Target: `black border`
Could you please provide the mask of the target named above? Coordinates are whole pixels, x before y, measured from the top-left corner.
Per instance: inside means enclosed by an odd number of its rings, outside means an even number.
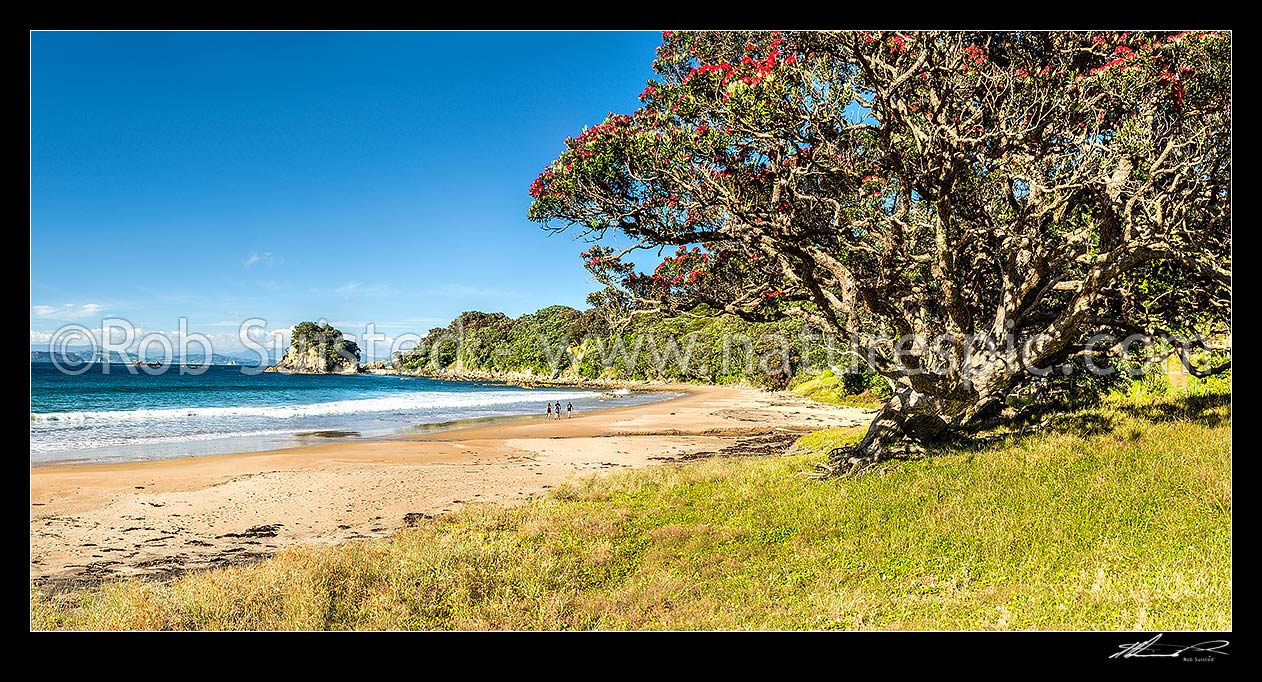
[[[748,674],[760,669],[784,673],[795,668],[834,671],[836,675],[897,674],[962,669],[984,675],[1016,675],[1028,670],[1098,668],[1113,672],[1175,670],[1202,674],[1235,669],[1242,657],[1233,632],[912,632],[484,633],[453,632],[381,633],[83,633],[29,633],[36,650],[45,649],[51,656],[45,661],[60,675],[79,666],[99,672],[111,669],[151,670],[167,662],[176,666],[166,674],[229,672],[252,663],[251,672],[262,673],[272,669],[292,674],[310,666],[332,670],[373,670],[375,657],[411,667],[416,677],[437,674],[447,665],[414,655],[432,650],[475,676],[501,665],[514,668],[518,674],[597,675],[652,668],[659,673],[678,674],[693,668],[712,674],[729,668]],[[502,13],[472,7],[467,14],[427,12],[422,20],[394,12],[316,15],[312,12],[267,15],[265,8],[232,15],[177,15],[111,6],[108,14],[53,12],[51,7],[37,8],[23,22],[27,30],[577,30],[753,29],[775,24],[791,29],[1092,29],[1230,29],[1235,22],[1227,16],[1170,12],[1134,15],[1065,9],[1033,19],[1011,5],[985,16],[931,10],[895,11],[879,4],[835,10],[830,15],[776,16],[763,12],[743,13],[728,6],[705,4],[693,10],[672,8],[670,15],[619,4],[599,19],[591,7],[551,15],[522,11]],[[1127,643],[1145,641],[1160,633],[1163,642],[1182,645],[1220,639],[1232,642],[1210,662],[1196,662],[1164,658],[1109,658]],[[471,659],[462,654],[467,648],[482,652]],[[554,651],[572,659],[542,658]]]

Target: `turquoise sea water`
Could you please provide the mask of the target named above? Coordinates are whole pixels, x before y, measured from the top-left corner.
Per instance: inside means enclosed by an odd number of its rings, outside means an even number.
[[[384,435],[452,421],[544,413],[545,402],[573,403],[577,411],[660,400],[667,394],[636,393],[611,399],[587,389],[542,388],[530,389],[491,383],[438,381],[415,377],[295,375],[272,373],[246,374],[238,367],[210,367],[200,375],[181,375],[174,369],[153,376],[126,365],[111,365],[107,374],[98,365],[79,375],[62,374],[52,364],[31,364],[31,462],[132,460],[269,449],[295,445],[325,436],[301,435],[316,432],[352,432],[363,436]]]

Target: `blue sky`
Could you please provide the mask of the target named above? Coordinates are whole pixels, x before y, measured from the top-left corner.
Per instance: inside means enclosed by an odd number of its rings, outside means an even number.
[[[96,328],[105,317],[125,318],[146,332],[175,330],[182,315],[192,329],[228,344],[242,318],[262,317],[274,328],[286,328],[303,319],[325,319],[352,332],[371,320],[387,335],[425,331],[470,308],[519,315],[553,303],[580,307],[593,288],[577,254],[587,246],[566,235],[551,236],[526,219],[529,183],[560,151],[563,139],[615,112],[636,109],[660,35],[647,32],[561,33],[246,33],[44,32],[31,37],[31,338],[34,345],[69,322]]]

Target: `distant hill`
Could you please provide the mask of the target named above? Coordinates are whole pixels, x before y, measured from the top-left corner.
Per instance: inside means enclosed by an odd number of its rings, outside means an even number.
[[[257,366],[261,364],[258,357],[253,354],[232,355],[216,353],[210,354],[208,363],[205,355],[196,353],[181,357],[163,358],[159,353],[149,353],[144,360],[152,362],[165,362],[169,360],[173,365],[202,365],[207,364],[225,366]],[[125,353],[110,351],[108,356],[102,351],[86,347],[57,352],[58,361],[64,364],[78,364],[86,362],[98,363],[105,361],[116,364],[129,364],[141,361],[136,353],[129,352]],[[31,348],[31,363],[53,363],[53,352]]]
[[[198,365],[208,364],[230,366],[257,366],[261,363],[258,358],[253,356],[237,356],[214,353],[210,357],[208,363],[205,355],[197,354],[191,354],[187,356],[173,358],[173,364]],[[161,360],[161,357],[152,357],[154,361]]]
[[[84,361],[80,355],[74,352],[57,353],[57,361],[64,364],[82,364]],[[54,360],[53,353],[46,351],[31,350],[31,363],[52,363]]]
[[[133,363],[139,360],[138,356],[133,353],[121,353],[117,351],[89,350],[87,351],[78,351],[79,356],[85,361],[93,363],[100,363],[107,362],[117,364],[124,364]]]

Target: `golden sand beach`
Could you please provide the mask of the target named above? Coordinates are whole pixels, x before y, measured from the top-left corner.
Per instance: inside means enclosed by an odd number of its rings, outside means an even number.
[[[115,464],[71,464],[31,467],[31,578],[54,589],[133,575],[163,577],[189,570],[257,560],[289,545],[334,543],[387,535],[420,515],[438,515],[472,502],[516,503],[571,477],[714,454],[781,453],[797,435],[822,428],[865,425],[871,416],[866,410],[817,404],[791,394],[745,388],[685,385],[662,388],[685,393],[674,400],[581,413],[561,420],[538,417],[426,434],[332,442],[273,451]]]

